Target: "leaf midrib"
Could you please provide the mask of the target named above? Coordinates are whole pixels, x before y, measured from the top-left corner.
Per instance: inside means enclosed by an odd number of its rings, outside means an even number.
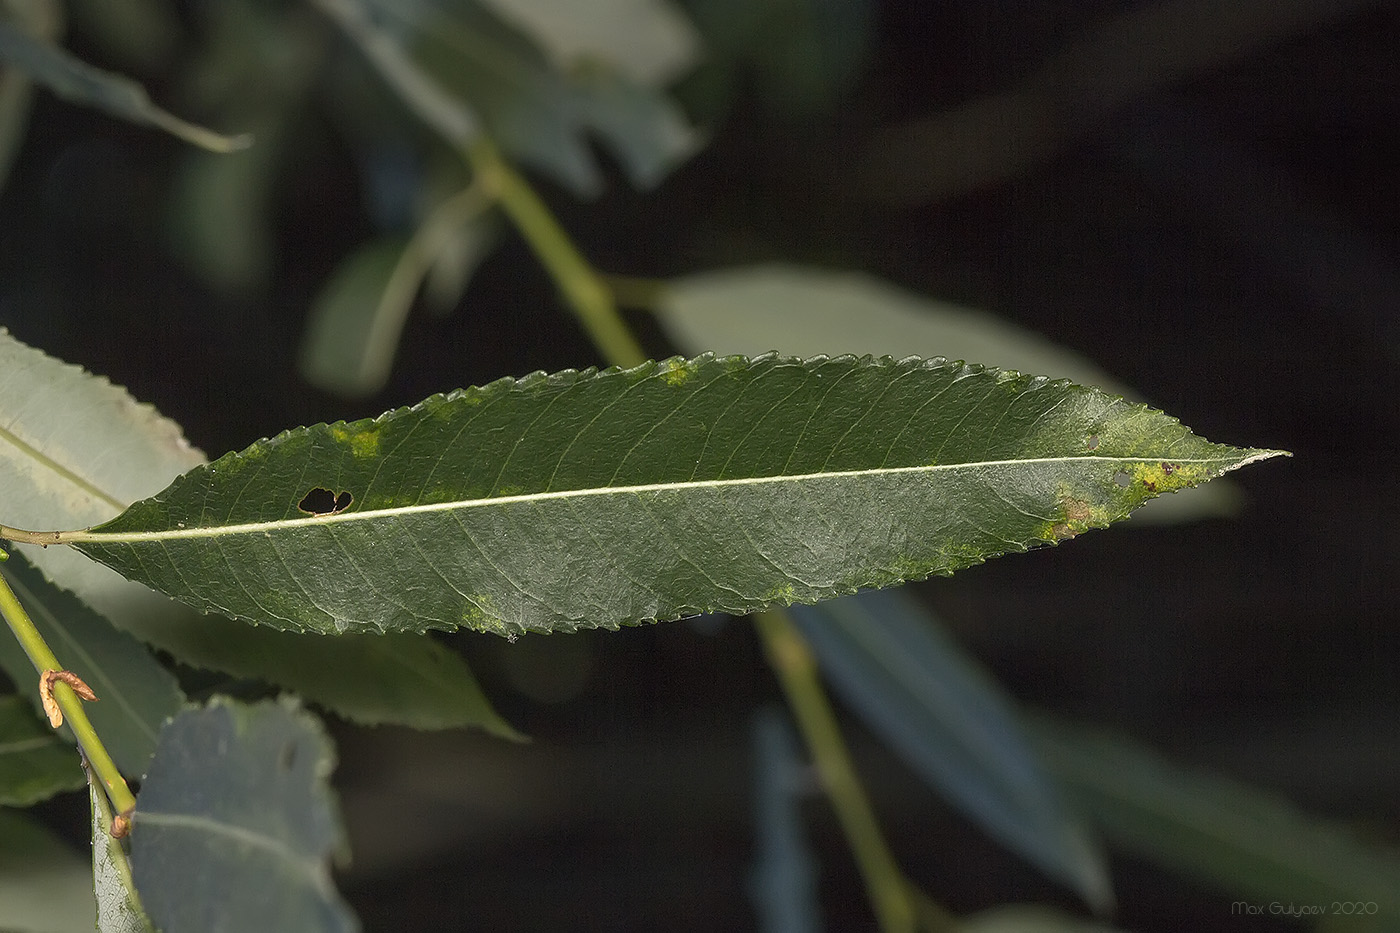
[[[295,868],[310,881],[314,889],[324,888],[324,871],[318,858],[303,855],[293,850],[284,842],[272,836],[239,826],[195,814],[153,811],[138,809],[133,816],[137,825],[157,826],[200,833],[229,838],[269,853]]]
[[[1133,463],[1163,459],[1159,457],[1079,455],[876,468],[756,477],[597,487],[430,503],[308,517],[140,532],[67,531],[58,533],[50,543],[83,544],[115,544],[223,537],[362,521],[424,513],[454,511],[485,507],[557,500],[692,489],[724,488],[886,475],[976,470],[999,467],[1084,462]],[[1274,451],[1258,451],[1244,457],[1190,458],[1169,458],[1174,464],[1224,464],[1223,473],[1274,455]]]

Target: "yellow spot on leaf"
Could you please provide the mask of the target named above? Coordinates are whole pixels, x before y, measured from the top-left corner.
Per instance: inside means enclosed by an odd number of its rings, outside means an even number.
[[[377,428],[356,430],[352,431],[347,426],[337,425],[331,427],[331,434],[337,442],[349,446],[353,456],[359,459],[366,459],[378,456],[379,450],[379,433]]]
[[[681,358],[674,358],[663,361],[658,364],[657,372],[669,386],[679,386],[685,383],[699,371],[699,367],[692,362]]]

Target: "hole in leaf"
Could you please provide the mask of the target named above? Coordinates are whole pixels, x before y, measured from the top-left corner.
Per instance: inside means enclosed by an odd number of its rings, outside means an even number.
[[[300,501],[297,506],[301,512],[311,515],[319,516],[332,515],[343,511],[349,507],[353,501],[353,496],[349,491],[333,492],[329,489],[322,487],[316,487],[309,491]]]
[[[1091,434],[1087,440],[1086,445],[1089,450],[1095,450],[1099,447],[1100,437],[1096,434]]]
[[[1132,484],[1132,479],[1131,475],[1121,470],[1113,475],[1113,480],[1119,487],[1126,488]]]

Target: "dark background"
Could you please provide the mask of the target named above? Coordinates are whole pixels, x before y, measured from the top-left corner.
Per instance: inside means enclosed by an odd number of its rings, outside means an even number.
[[[1079,351],[1201,434],[1225,443],[1290,449],[1296,455],[1236,474],[1249,500],[1237,519],[1121,528],[916,587],[1020,701],[1118,728],[1178,758],[1264,786],[1383,841],[1400,842],[1400,632],[1395,621],[1397,357],[1400,352],[1400,88],[1395,69],[1400,23],[1394,4],[984,3],[880,3],[853,79],[813,107],[776,97],[750,73],[723,102],[692,105],[713,134],[709,145],[654,192],[635,193],[617,176],[602,199],[583,203],[541,180],[540,188],[588,257],[608,272],[661,277],[774,257],[865,270],[927,294],[995,312]],[[338,775],[357,859],[342,884],[369,929],[746,929],[755,923],[745,888],[752,852],[750,727],[754,710],[777,695],[748,627],[738,621],[705,627],[687,624],[507,644],[487,636],[456,634],[503,714],[535,739],[523,748],[468,735],[337,727],[342,759]],[[309,389],[294,365],[310,299],[343,254],[373,232],[351,153],[327,122],[315,123],[279,179],[275,263],[258,293],[216,293],[184,270],[169,248],[165,197],[181,143],[42,95],[0,201],[0,322],[23,341],[109,377],[176,420],[212,456],[296,424],[369,415],[450,388],[529,371],[601,364],[521,242],[507,234],[452,316],[411,318],[391,386],[371,400],[350,403]],[[1074,900],[951,812],[852,720],[849,732],[894,847],[911,877],[957,912],[1034,899],[1075,908]],[[1121,926],[1138,930],[1287,930],[1281,922],[1230,917],[1229,898],[1127,857],[1113,863]],[[809,808],[829,929],[871,928],[863,893],[828,808],[815,798]],[[141,75],[159,101],[179,80],[173,69]],[[673,352],[643,315],[632,318],[656,356]],[[184,59],[199,56],[199,20],[189,5]],[[56,805],[45,812],[83,835],[85,816]],[[101,65],[103,53],[77,34],[70,46]],[[1158,55],[1181,64],[1144,81]],[[1133,20],[1153,6],[1177,18]]]

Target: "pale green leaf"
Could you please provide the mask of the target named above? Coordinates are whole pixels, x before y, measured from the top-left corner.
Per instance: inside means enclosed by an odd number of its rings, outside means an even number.
[[[67,549],[16,545],[15,551],[22,553],[52,581],[72,592],[123,630],[191,665],[286,686],[350,719],[370,723],[390,722],[426,728],[478,725],[501,736],[515,734],[491,710],[465,663],[454,653],[429,640],[412,638],[332,640],[254,629],[220,617],[204,616]],[[152,494],[205,457],[186,442],[176,424],[106,380],[52,358],[0,332],[0,523],[44,527],[95,525],[120,513],[128,503]]]
[[[0,566],[0,570],[31,617],[36,628],[63,665],[84,680],[98,696],[98,701],[87,704],[87,714],[119,768],[128,776],[140,779],[154,749],[161,724],[179,710],[185,699],[174,677],[134,638],[113,628],[109,622],[71,594],[47,581],[17,553]],[[0,665],[28,696],[36,710],[42,710],[37,689],[37,673],[14,639],[0,635]]]
[[[138,891],[152,920],[161,930],[295,931],[352,931],[359,927],[335,889],[329,867],[332,854],[344,848],[343,833],[328,779],[334,765],[332,745],[317,720],[288,701],[249,705],[218,699],[205,708],[185,711],[168,724],[138,799],[131,836],[131,864]]]
[[[994,837],[1078,893],[1097,912],[1109,911],[1113,902],[1106,857],[1084,822],[1065,805],[1060,792],[1031,749],[1011,700],[911,597],[895,590],[869,593],[791,610],[838,694],[926,781]]]
[[[1376,919],[1392,930],[1400,913],[1400,850],[1364,841],[1348,828],[1303,813],[1277,795],[1216,774],[1166,761],[1149,749],[1129,740],[1046,720],[1033,731],[1042,756],[1083,813],[1094,821],[1112,844],[1140,857],[1204,882],[1228,896],[1251,899],[1255,903],[1329,904],[1334,901],[1377,904]]]
[[[695,64],[700,54],[700,36],[681,10],[669,0],[589,0],[588,4],[571,0],[483,0],[497,15],[529,34],[560,70],[567,71],[588,60],[606,62],[632,81],[655,88],[677,78]]]
[[[36,527],[95,525],[112,518],[132,502],[158,492],[177,475],[205,461],[202,453],[188,444],[177,425],[108,381],[29,348],[0,328],[0,510],[0,523]],[[95,605],[94,597],[110,585],[110,573],[61,549],[19,546],[19,550],[50,579]]]
[[[1124,517],[1144,501],[1277,453],[1210,444],[1159,412],[1063,382],[936,360],[786,359],[773,357],[674,359],[626,370],[544,373],[432,398],[373,420],[295,429],[187,473],[168,488],[97,529],[51,536],[198,607],[281,628],[329,633],[407,631],[464,626],[503,634],[616,626],[713,611],[747,612],[948,573],[1003,553],[1055,542]]]
[[[183,120],[157,107],[139,84],[129,78],[91,66],[60,47],[26,32],[6,22],[0,22],[0,60],[26,72],[31,78],[65,100],[94,107],[133,123],[159,128],[190,143],[215,152],[230,152],[247,147],[253,141],[246,135],[226,136]]]
[[[971,361],[1033,375],[1052,375],[1141,402],[1134,391],[1115,380],[1084,356],[989,313],[923,297],[864,274],[776,264],[704,272],[668,283],[655,310],[662,327],[683,352],[755,355],[774,350],[800,357],[840,353],[935,357]],[[1140,517],[1156,521],[1180,521],[1236,513],[1241,496],[1236,486],[1226,479],[1185,496],[1164,497],[1150,503]]]
[[[133,881],[129,859],[122,840],[112,836],[110,830],[115,816],[108,797],[95,779],[89,779],[92,826],[93,889],[97,902],[97,926],[100,933],[156,933],[143,909]]]
[[[92,933],[96,914],[93,892],[91,867],[88,861],[27,814],[0,808],[0,928],[9,933]]]
[[[26,702],[17,696],[0,697],[0,806],[28,806],[47,799],[58,793],[76,789],[83,781],[83,771],[75,747],[61,739],[36,717]],[[0,632],[0,637],[9,638],[8,634]]]

